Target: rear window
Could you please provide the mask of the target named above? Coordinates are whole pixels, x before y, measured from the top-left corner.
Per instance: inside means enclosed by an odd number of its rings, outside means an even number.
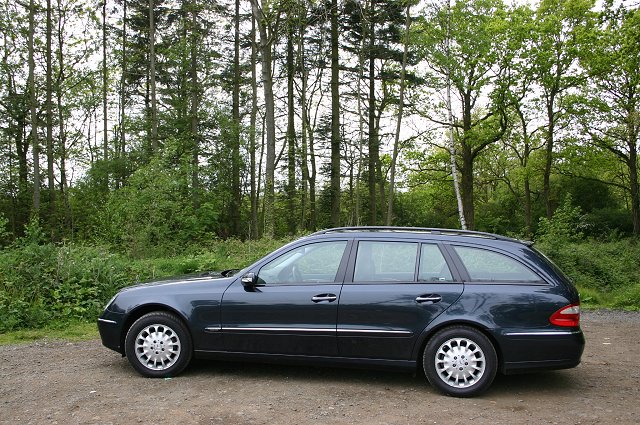
[[[492,251],[473,247],[453,246],[454,249],[460,258],[468,273],[472,281],[487,282],[539,282],[543,280],[539,276],[526,266],[514,259],[505,255]]]
[[[353,282],[413,281],[414,279],[418,249],[418,243],[396,242],[368,241],[360,241],[358,244]]]
[[[450,270],[438,246],[434,244],[423,244],[421,249],[419,270],[418,277],[418,282],[452,282],[453,278]]]

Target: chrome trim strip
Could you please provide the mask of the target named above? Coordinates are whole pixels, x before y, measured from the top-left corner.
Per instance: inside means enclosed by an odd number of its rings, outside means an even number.
[[[111,324],[116,324],[117,322],[113,320],[103,319],[104,318],[99,318],[98,321],[101,322]]]
[[[381,334],[379,333],[387,334],[410,335],[413,333],[409,331],[395,330],[355,329],[345,329],[323,328],[299,328],[265,327],[224,327],[220,330],[227,331],[260,331],[271,332],[269,331],[278,332],[284,331],[303,332],[327,332],[350,333],[362,333]]]
[[[225,331],[284,331],[307,332],[334,332],[337,330],[334,328],[306,328],[268,327],[223,327],[222,330]]]
[[[336,331],[344,333],[380,333],[395,334],[410,335],[414,333],[410,331],[392,330],[385,330],[379,329],[381,330],[369,329],[339,329]]]
[[[213,326],[209,327],[206,327],[204,328],[205,332],[218,332],[222,330],[223,329],[219,326]]]
[[[503,334],[506,336],[561,336],[572,335],[580,333],[580,331],[541,331],[537,332],[511,332]]]

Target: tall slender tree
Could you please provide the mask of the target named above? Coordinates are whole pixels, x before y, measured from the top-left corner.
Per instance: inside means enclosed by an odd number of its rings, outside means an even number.
[[[628,9],[621,5],[616,7],[609,1],[602,13],[599,25],[581,33],[580,44],[580,63],[588,73],[591,84],[586,89],[584,111],[578,115],[585,133],[589,135],[591,144],[612,155],[625,169],[622,186],[628,194],[634,236],[640,236],[640,184],[638,171],[639,167],[640,133],[640,42],[640,11],[636,9]]]
[[[32,215],[38,217],[40,208],[40,173],[39,152],[38,129],[38,115],[37,111],[38,107],[36,91],[35,74],[35,54],[34,45],[36,8],[34,0],[30,0],[29,5],[29,20],[28,43],[28,88],[30,96],[31,124],[31,139],[33,159],[33,172],[34,176],[33,189]]]
[[[287,45],[286,62],[287,84],[287,132],[286,136],[287,152],[287,181],[286,190],[289,213],[287,218],[288,230],[290,235],[296,234],[298,218],[294,212],[296,208],[295,202],[296,198],[296,127],[295,116],[294,83],[296,74],[295,65],[295,51],[294,47],[295,41],[295,37],[296,21],[303,18],[298,15],[299,11],[292,7],[288,10],[287,29]]]
[[[46,11],[46,105],[46,124],[47,132],[46,137],[47,171],[49,198],[49,220],[52,231],[55,227],[55,190],[54,167],[53,127],[53,110],[52,102],[53,82],[52,78],[53,74],[52,63],[52,11],[51,0],[47,0]]]
[[[551,195],[551,175],[559,123],[560,125],[566,112],[569,91],[580,84],[581,78],[576,72],[575,65],[578,59],[578,47],[576,43],[576,32],[586,17],[586,13],[593,5],[593,0],[542,0],[538,6],[536,19],[537,23],[533,41],[533,54],[531,65],[542,92],[542,103],[546,113],[545,150],[545,162],[543,178],[543,194],[547,219],[551,219],[553,214],[553,205]]]
[[[400,147],[400,137],[404,107],[405,82],[408,54],[409,39],[411,20],[410,9],[411,11],[411,2],[407,1],[405,15],[404,45],[400,75],[400,82],[398,106],[394,139],[392,158],[390,169],[389,191],[386,218],[386,225],[389,226],[393,223],[393,205],[395,185],[396,166]]]
[[[148,44],[149,52],[149,79],[150,101],[150,135],[151,149],[154,154],[158,152],[158,129],[157,106],[156,81],[156,64],[155,41],[155,31],[156,27],[155,18],[155,5],[154,0],[148,0],[149,18],[149,24],[148,28],[149,38]]]
[[[267,10],[256,0],[251,0],[253,14],[257,24],[260,36],[261,69],[264,94],[265,110],[266,142],[266,153],[264,203],[264,235],[270,238],[274,238],[274,230],[275,173],[276,157],[275,153],[276,141],[275,114],[275,101],[273,89],[272,60],[272,48],[277,29],[279,25],[281,12],[280,5],[269,4]]]
[[[331,203],[331,224],[336,227],[340,225],[340,178],[341,174],[340,159],[341,150],[340,119],[340,103],[339,80],[339,57],[338,0],[332,0],[331,3],[331,162],[330,181]]]
[[[235,0],[234,27],[234,46],[233,69],[232,108],[232,114],[233,124],[231,150],[232,180],[231,219],[231,226],[233,234],[240,235],[240,220],[241,198],[240,175],[240,140],[241,136],[240,105],[241,72],[240,67],[240,45],[241,41],[240,26],[240,0]]]
[[[102,0],[102,90],[103,122],[103,159],[106,163],[108,159],[109,146],[108,133],[108,75],[107,52],[108,47],[107,44],[107,0]],[[108,175],[105,175],[105,185],[108,189],[109,181]]]

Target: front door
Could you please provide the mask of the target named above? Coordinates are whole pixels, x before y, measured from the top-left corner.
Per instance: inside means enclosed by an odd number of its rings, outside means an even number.
[[[228,288],[223,297],[221,328],[225,350],[235,352],[302,355],[335,356],[337,352],[336,330],[337,310],[346,263],[348,240],[333,240],[306,244],[295,247],[256,269],[257,286],[246,288],[239,280]]]

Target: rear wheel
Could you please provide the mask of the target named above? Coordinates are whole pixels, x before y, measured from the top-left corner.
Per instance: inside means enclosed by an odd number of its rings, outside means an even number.
[[[148,377],[166,377],[178,375],[189,363],[192,355],[192,343],[188,331],[180,319],[173,314],[165,312],[153,312],[140,317],[128,330],[125,341],[125,350],[128,361],[141,374]]]
[[[459,397],[468,397],[477,395],[488,389],[495,377],[497,369],[497,356],[492,343],[485,335],[473,328],[465,326],[452,326],[439,331],[430,339],[425,348],[423,358],[423,365],[426,376],[432,386],[446,394]]]

